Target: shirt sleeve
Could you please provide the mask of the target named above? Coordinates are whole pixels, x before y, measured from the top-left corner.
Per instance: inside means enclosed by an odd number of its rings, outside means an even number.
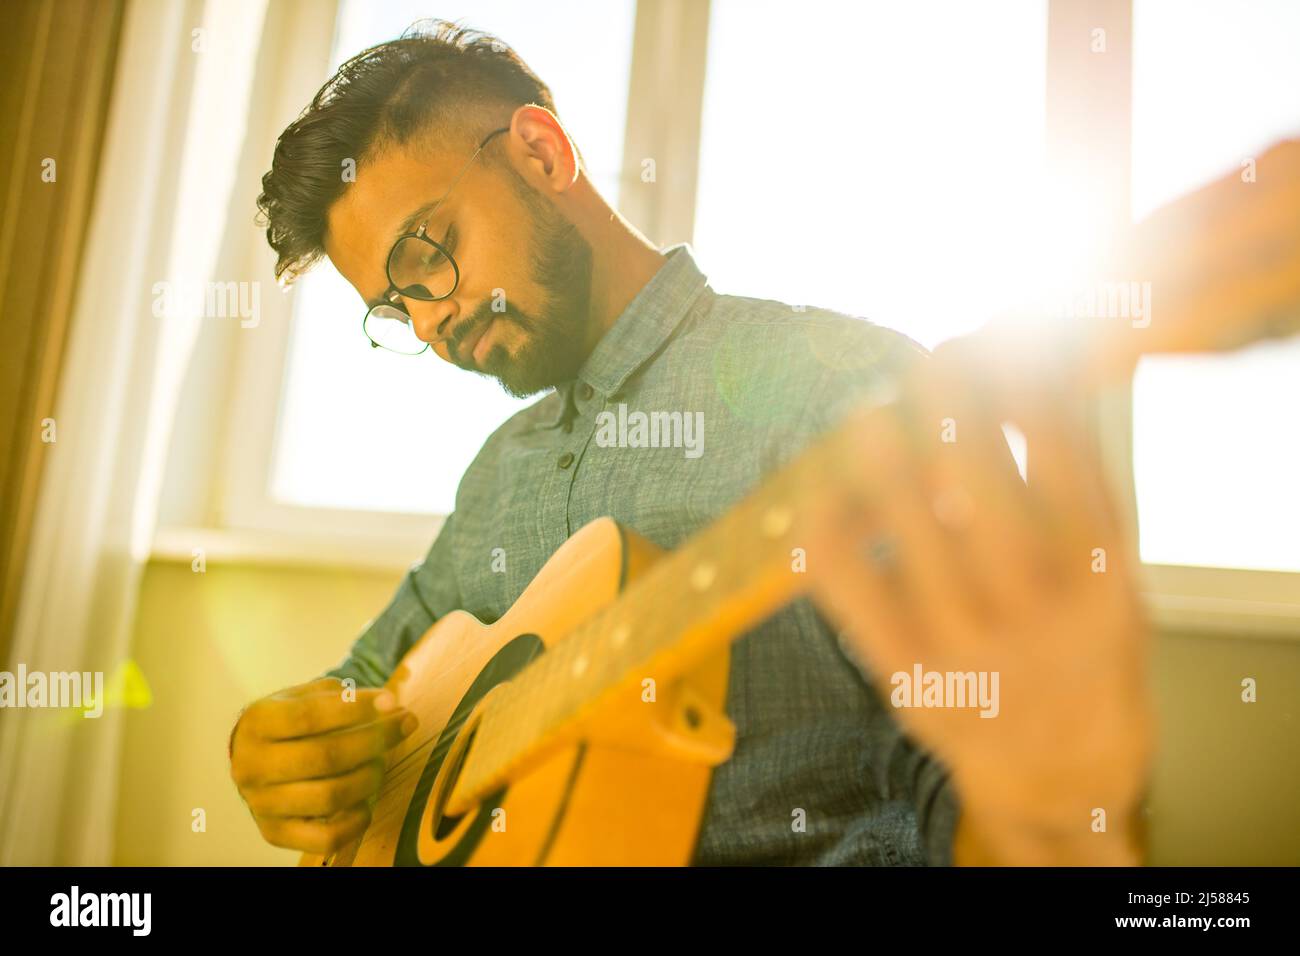
[[[927,861],[931,866],[952,866],[954,838],[961,809],[959,797],[946,770],[927,754],[918,751],[923,759],[912,791],[917,815],[918,826]]]
[[[384,684],[401,659],[436,620],[462,605],[452,552],[456,515],[455,511],[446,518],[425,559],[409,569],[387,607],[365,627],[342,662],[321,676],[355,680],[357,686],[374,687]]]

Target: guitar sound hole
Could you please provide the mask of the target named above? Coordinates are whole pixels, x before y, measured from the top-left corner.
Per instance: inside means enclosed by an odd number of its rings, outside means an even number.
[[[522,633],[498,650],[465,692],[429,753],[418,783],[407,805],[393,860],[395,866],[461,866],[468,862],[492,822],[492,814],[479,811],[502,806],[508,788],[504,784],[478,801],[474,811],[446,821],[442,819],[449,793],[463,771],[462,762],[470,747],[460,745],[459,734],[468,733],[467,741],[473,739],[477,721],[466,724],[479,702],[497,685],[513,677],[544,651],[540,636]]]
[[[434,828],[435,838],[440,841],[445,839],[451,834],[464,818],[464,814],[456,816],[445,816],[443,811],[458,779],[465,760],[477,732],[477,726],[471,732],[463,747],[459,749],[455,762],[446,778],[446,782],[438,796],[435,811],[435,824]]]

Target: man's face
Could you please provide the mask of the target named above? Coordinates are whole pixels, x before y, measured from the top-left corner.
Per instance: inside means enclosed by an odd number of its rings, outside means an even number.
[[[590,245],[546,197],[531,188],[504,160],[492,165],[484,162],[492,151],[503,158],[505,133],[488,144],[428,222],[425,234],[449,248],[461,273],[458,286],[450,298],[432,302],[403,298],[415,331],[443,359],[468,370],[498,378],[507,392],[519,398],[576,377],[588,351],[592,257]],[[329,211],[325,250],[334,265],[371,306],[378,303],[389,284],[384,265],[397,235],[417,229],[433,204],[444,195],[472,153],[424,156],[415,144],[389,150],[358,167],[356,180]],[[403,224],[415,213],[419,217],[404,230]]]

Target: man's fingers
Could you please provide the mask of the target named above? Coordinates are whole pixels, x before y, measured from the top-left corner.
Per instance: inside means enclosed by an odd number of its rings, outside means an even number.
[[[272,845],[304,852],[326,855],[333,854],[361,836],[370,823],[371,809],[365,804],[360,804],[329,818],[260,818],[256,821],[263,836]]]
[[[1077,445],[1082,436],[1075,439],[1055,434],[1049,429],[1029,433],[1035,463],[1030,482],[1037,512],[1057,514],[1054,563],[1061,569],[1064,580],[1075,582],[1103,571],[1113,576],[1127,576],[1129,565],[1128,547],[1095,456]]]
[[[284,689],[274,696],[300,696],[326,690],[337,690],[341,693],[343,685],[341,680],[331,677],[323,677],[309,682]]]
[[[348,772],[371,760],[384,756],[388,750],[414,729],[415,717],[408,713],[399,713],[350,729],[293,740],[265,743],[248,757],[243,783],[247,786],[255,786],[337,776]]]
[[[812,504],[808,547],[811,597],[841,632],[860,664],[869,664],[874,671],[893,671],[896,661],[924,653],[926,636],[905,600],[890,550],[885,544],[883,524],[874,508],[866,502],[877,493],[866,488],[864,481],[848,493],[827,495]],[[863,433],[864,462],[871,460],[876,445]],[[878,410],[873,415],[893,415],[892,411]]]
[[[1064,382],[986,382],[979,367],[953,360],[951,351],[948,363],[930,387],[938,393],[952,392],[975,397],[967,416],[982,432],[1001,428],[995,423],[1010,420],[1024,433],[1028,452],[1028,484],[1015,472],[1002,440],[956,443],[959,479],[969,482],[976,505],[968,533],[962,536],[975,558],[972,562],[984,592],[994,598],[1004,613],[1020,613],[1029,598],[1041,599],[1048,588],[1054,591],[1096,569],[1097,548],[1105,549],[1108,561],[1123,562],[1122,543],[1121,523],[1113,505],[1077,401]],[[986,501],[996,502],[992,509],[983,506]]]
[[[327,817],[366,801],[380,789],[385,771],[385,761],[376,759],[337,777],[277,784],[251,790],[245,796],[250,809],[258,817]]]
[[[968,633],[977,607],[969,580],[953,547],[954,542],[937,519],[933,501],[932,462],[945,446],[943,420],[930,421],[924,415],[911,417],[906,423],[896,414],[889,414],[881,422],[872,451],[878,465],[872,509],[879,519],[892,553],[888,559],[896,568],[895,579],[904,591],[914,620],[927,622],[929,629],[949,643]]]
[[[952,441],[943,446],[934,463],[935,485],[934,508],[950,532],[954,547],[963,555],[963,564],[974,583],[978,607],[987,614],[1019,607],[1026,592],[1035,587],[1040,564],[1041,530],[1029,506],[1028,492],[1020,476],[1000,424],[1000,417],[988,405],[988,385],[978,392],[954,367],[916,384],[916,398],[928,421],[952,420]]]
[[[256,702],[244,716],[247,731],[267,740],[288,740],[326,733],[350,726],[371,722],[388,713],[394,713],[395,699],[390,691],[374,688],[357,689],[354,699],[345,699],[335,681],[335,688],[324,687],[313,692],[284,697],[277,695]]]

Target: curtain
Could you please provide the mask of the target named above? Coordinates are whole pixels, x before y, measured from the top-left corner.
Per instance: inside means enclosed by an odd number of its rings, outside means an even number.
[[[0,570],[0,662],[10,644],[34,504],[44,463],[57,435],[51,415],[67,330],[75,274],[85,243],[84,224],[91,207],[124,0],[67,0],[59,5],[46,0],[17,0],[5,10],[6,30],[0,33],[0,184],[0,302],[5,338],[0,354]]]
[[[180,290],[240,277],[227,274],[230,234],[251,221],[252,209],[232,202],[259,64],[274,53],[275,31],[267,31],[267,0],[129,0],[123,19],[95,196],[88,218],[74,225],[85,231],[83,252],[75,272],[67,345],[52,406],[57,438],[49,447],[35,507],[5,671],[104,672],[106,683],[127,664],[137,588],[157,522],[160,491],[178,396],[198,335],[204,304],[180,296],[159,316],[159,282]],[[0,865],[106,865],[112,862],[122,704],[106,691],[102,716],[91,720],[65,708],[0,710]],[[274,17],[278,30],[288,29],[283,17]]]

